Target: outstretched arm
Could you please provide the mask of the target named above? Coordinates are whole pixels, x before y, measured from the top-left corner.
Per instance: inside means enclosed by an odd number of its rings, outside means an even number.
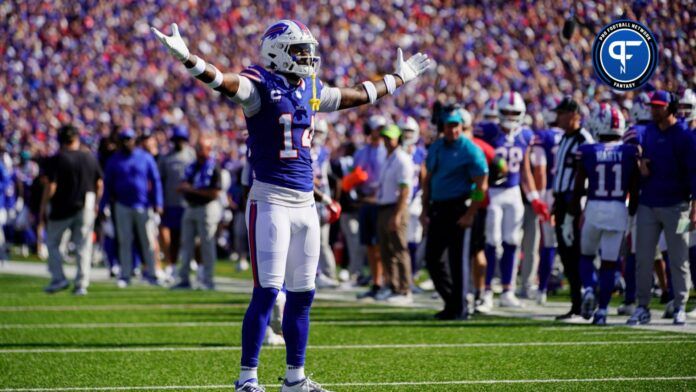
[[[171,24],[172,36],[167,36],[154,27],[150,29],[164,45],[170,53],[184,64],[190,74],[206,84],[211,88],[229,97],[235,97],[239,89],[241,79],[239,75],[235,73],[223,73],[213,65],[205,62],[202,58],[190,52],[180,35],[177,24]]]
[[[399,48],[397,52],[396,70],[391,74],[385,75],[383,79],[377,82],[367,81],[352,87],[342,88],[333,88],[340,93],[340,103],[336,109],[345,109],[376,102],[376,100],[388,94],[393,94],[396,89],[417,78],[425,72],[430,65],[431,61],[426,54],[418,53],[412,56],[404,62],[402,50]]]

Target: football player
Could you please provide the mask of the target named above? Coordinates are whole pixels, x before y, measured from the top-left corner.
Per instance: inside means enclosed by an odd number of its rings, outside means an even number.
[[[539,283],[536,298],[537,303],[541,305],[546,304],[548,283],[552,273],[556,250],[556,237],[548,206],[553,206],[553,193],[552,188],[555,165],[555,157],[558,146],[564,131],[556,126],[556,113],[552,110],[561,101],[550,97],[545,104],[542,114],[544,122],[549,128],[542,130],[536,131],[531,143],[528,162],[531,171],[527,198],[540,220],[541,244],[538,272]]]
[[[621,140],[625,130],[625,120],[620,109],[603,102],[592,114],[591,129],[599,143],[580,146],[578,152],[578,167],[575,179],[573,198],[570,211],[572,215],[578,216],[581,211],[581,197],[586,193],[587,203],[583,212],[584,220],[581,231],[581,240],[580,274],[583,288],[581,314],[586,319],[591,319],[594,313],[592,324],[605,326],[608,306],[614,286],[614,279],[626,230],[628,226],[629,215],[635,215],[638,203],[638,185],[639,181],[638,158],[638,149],[635,145],[625,144]],[[595,295],[596,273],[594,262],[598,249],[601,255],[601,266],[599,270],[599,289],[598,302]],[[630,202],[627,209],[626,200],[630,194]],[[599,305],[595,313],[597,301]]]
[[[486,288],[483,299],[485,308],[492,306],[493,294],[490,286],[495,270],[498,246],[502,245],[503,251],[500,260],[500,269],[503,292],[500,298],[500,307],[519,307],[523,305],[515,295],[513,285],[516,252],[520,241],[520,233],[524,211],[520,187],[520,183],[528,181],[527,170],[521,170],[527,149],[533,136],[533,131],[521,125],[526,111],[526,106],[520,94],[514,91],[504,93],[497,103],[499,123],[481,123],[475,132],[476,135],[495,148],[496,155],[506,160],[508,170],[506,178],[499,183],[492,184],[489,189],[490,202],[487,211],[485,236],[486,240],[485,253],[487,261]]]
[[[402,85],[417,78],[428,68],[430,61],[426,55],[419,53],[404,61],[401,50],[397,50],[396,71],[375,82],[367,81],[350,88],[326,87],[316,76],[320,61],[316,51],[318,43],[308,28],[300,22],[292,20],[280,20],[266,29],[261,40],[261,58],[264,66],[253,65],[238,73],[224,73],[198,56],[190,52],[180,35],[176,24],[172,24],[172,35],[168,36],[153,27],[152,31],[174,57],[182,62],[191,75],[242,106],[249,132],[248,145],[250,162],[254,172],[254,180],[247,205],[247,221],[254,285],[252,297],[243,321],[241,370],[235,391],[256,392],[265,390],[258,382],[257,370],[261,346],[275,299],[284,282],[287,289],[283,329],[286,346],[287,369],[281,391],[325,391],[322,387],[305,376],[304,367],[309,330],[309,312],[313,300],[320,245],[319,221],[315,207],[310,150],[316,112],[329,112],[375,102],[379,98],[392,93]]]

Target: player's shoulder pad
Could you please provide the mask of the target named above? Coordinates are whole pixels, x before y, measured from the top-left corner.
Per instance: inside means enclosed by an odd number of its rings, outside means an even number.
[[[254,82],[262,84],[269,80],[270,73],[264,68],[260,66],[256,65],[252,65],[240,72],[240,75],[244,76],[248,78]]]
[[[481,122],[475,127],[474,134],[479,137],[485,139],[490,137],[498,132],[498,127],[496,123],[490,122]]]

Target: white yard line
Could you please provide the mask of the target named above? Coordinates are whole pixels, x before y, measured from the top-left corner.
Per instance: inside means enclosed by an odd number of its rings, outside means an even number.
[[[575,383],[615,382],[668,381],[696,381],[696,376],[675,376],[673,377],[622,377],[565,379],[561,378],[547,379],[532,379],[498,380],[494,379],[486,380],[464,380],[442,381],[386,382],[340,383],[327,383],[322,385],[328,387],[357,387],[382,386],[387,387],[431,385],[483,385],[506,384],[552,384]],[[10,388],[0,389],[0,392],[57,392],[80,391],[120,391],[143,390],[187,390],[210,389],[232,389],[234,384],[225,384],[223,385],[189,385],[167,386],[133,386],[111,387],[69,387],[47,388]],[[268,389],[276,385],[265,385]]]
[[[544,347],[577,346],[637,345],[670,344],[696,344],[696,340],[688,341],[681,339],[676,339],[672,341],[668,340],[652,341],[639,340],[625,341],[588,341],[566,342],[507,342],[479,343],[439,344],[422,343],[418,344],[385,344],[363,345],[317,345],[309,346],[308,350],[349,350],[380,349],[422,349],[445,348],[476,348],[521,347]],[[195,352],[222,351],[241,351],[241,346],[220,346],[218,347],[116,347],[108,348],[104,347],[66,348],[50,348],[44,349],[40,348],[24,349],[0,349],[0,353],[5,354],[57,353],[85,353],[108,352]],[[284,350],[285,346],[266,346],[266,350]]]

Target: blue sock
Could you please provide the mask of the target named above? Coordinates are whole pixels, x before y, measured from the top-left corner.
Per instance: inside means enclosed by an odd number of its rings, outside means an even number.
[[[503,252],[500,263],[501,273],[501,280],[503,285],[510,285],[512,280],[514,265],[515,267],[515,259],[516,251],[517,247],[514,245],[508,244],[504,242],[503,245]]]
[[[672,280],[670,264],[669,256],[667,252],[662,252],[662,255],[665,262],[665,268],[667,280],[668,294],[668,298],[670,301],[674,299],[674,294]]]
[[[636,298],[636,257],[635,253],[629,253],[625,259],[624,276],[626,284],[626,288],[624,296],[624,303],[631,304],[635,302]]]
[[[496,261],[497,263],[496,256],[496,247],[488,244],[486,244],[484,249],[484,253],[487,261],[485,282],[486,288],[489,288],[492,280],[495,273]]]
[[[259,355],[269,320],[275,300],[279,290],[274,288],[265,288],[257,287],[253,289],[251,301],[244,317],[242,328],[242,352],[241,363],[242,367],[257,368],[259,361]]]
[[[315,290],[304,292],[287,292],[287,298],[284,313],[282,329],[286,344],[286,360],[288,365],[293,366],[304,366],[306,349],[308,340],[310,319],[310,309],[314,298]]]
[[[602,261],[602,262],[599,274],[599,299],[598,303],[600,309],[606,309],[610,301],[613,289],[614,289],[614,280],[616,268],[616,262]]]
[[[596,287],[597,283],[596,271],[594,265],[594,256],[581,255],[579,263],[580,276],[583,289],[584,288],[589,288],[593,289]],[[613,276],[612,278],[612,284],[613,282]]]
[[[696,246],[693,246],[689,248],[689,250],[690,270],[692,283],[693,283],[693,287],[696,287]]]
[[[552,247],[543,247],[540,252],[540,257],[538,270],[539,282],[539,291],[546,291],[550,277],[552,272],[555,256],[556,248]]]

